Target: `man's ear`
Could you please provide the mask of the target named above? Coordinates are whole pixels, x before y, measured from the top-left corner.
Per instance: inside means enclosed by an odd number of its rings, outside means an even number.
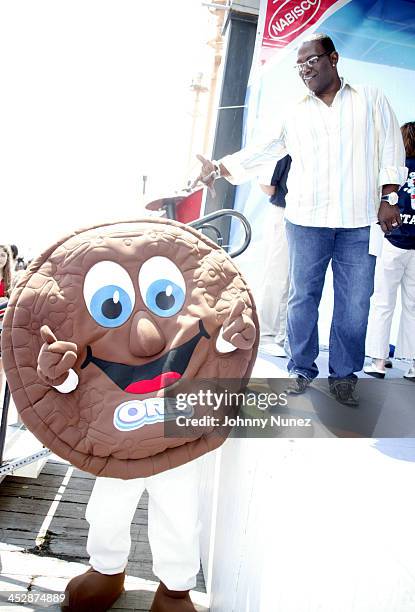
[[[339,59],[339,55],[337,51],[335,51],[331,53],[329,57],[330,57],[330,61],[334,68],[337,64]]]

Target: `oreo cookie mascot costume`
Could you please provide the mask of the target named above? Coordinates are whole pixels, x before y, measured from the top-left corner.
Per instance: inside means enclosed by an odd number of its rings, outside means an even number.
[[[90,526],[87,546],[91,568],[68,583],[65,610],[84,612],[108,610],[122,592],[130,547],[130,525],[143,489],[149,492],[148,532],[153,558],[153,572],[161,580],[151,608],[152,612],[189,612],[195,610],[188,593],[195,585],[200,563],[198,509],[199,457],[222,444],[226,436],[218,434],[213,425],[190,432],[188,436],[165,436],[165,399],[167,392],[185,390],[189,380],[249,377],[257,353],[258,324],[252,295],[238,269],[225,252],[196,230],[174,221],[151,218],[110,224],[80,230],[54,244],[31,264],[13,292],[5,318],[2,341],[4,366],[14,401],[24,423],[48,448],[77,467],[98,476],[85,514]]]

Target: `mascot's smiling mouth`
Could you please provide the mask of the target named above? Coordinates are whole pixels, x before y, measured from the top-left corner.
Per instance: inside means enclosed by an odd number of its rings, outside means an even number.
[[[171,385],[181,378],[187,367],[194,350],[199,341],[202,337],[211,338],[200,319],[199,321],[199,332],[191,339],[178,347],[172,349],[157,359],[139,366],[132,366],[100,359],[93,356],[91,347],[87,346],[87,356],[81,366],[82,370],[91,362],[101,369],[107,376],[125,392],[135,394],[144,394],[156,391]]]

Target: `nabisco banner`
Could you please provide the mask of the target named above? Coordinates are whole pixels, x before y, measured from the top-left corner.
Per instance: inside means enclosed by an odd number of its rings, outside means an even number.
[[[348,1],[342,0],[261,0],[261,19],[263,35],[262,36],[262,44],[260,56],[260,63],[263,64],[274,54],[276,50],[284,47],[293,41],[311,27],[321,20],[324,15],[328,12],[331,14],[346,3]]]

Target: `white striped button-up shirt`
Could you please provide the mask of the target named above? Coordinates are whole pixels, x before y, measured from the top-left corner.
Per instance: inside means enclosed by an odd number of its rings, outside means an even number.
[[[286,218],[291,222],[302,226],[341,228],[354,228],[366,226],[377,220],[382,184],[403,184],[406,179],[405,154],[401,133],[396,117],[383,93],[374,87],[364,86],[354,86],[342,79],[342,84],[333,101],[332,106],[328,106],[311,92],[307,93],[295,106],[282,123],[273,139],[263,144],[249,146],[220,160],[232,176],[227,179],[235,185],[255,177],[268,168],[272,177],[271,165],[289,153],[293,160],[287,183]]]

